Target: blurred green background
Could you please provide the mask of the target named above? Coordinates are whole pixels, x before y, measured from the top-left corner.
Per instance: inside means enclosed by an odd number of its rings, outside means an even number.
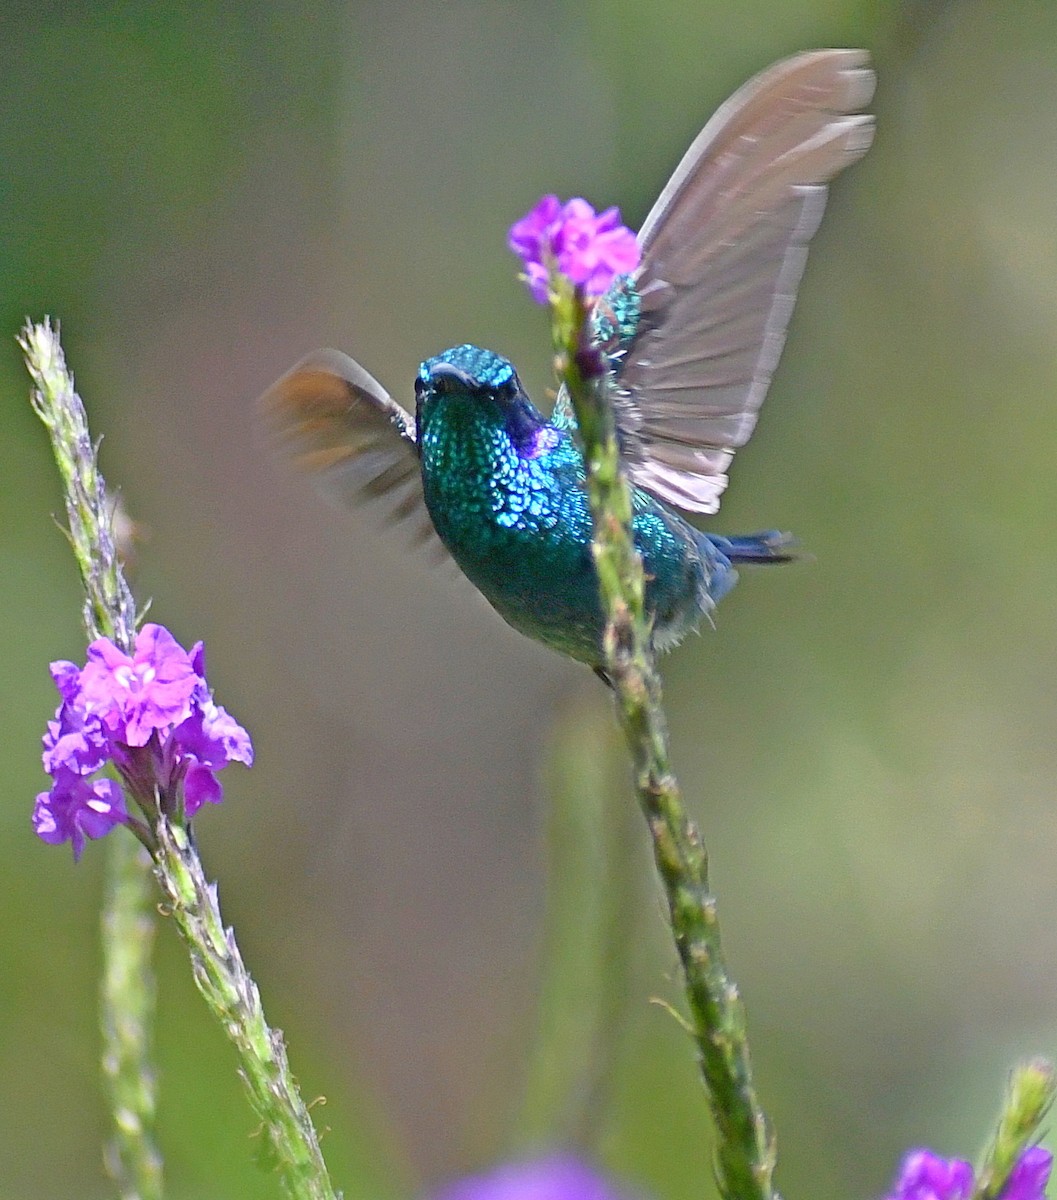
[[[666,662],[675,763],[709,841],[730,960],[747,999],[760,1091],[778,1127],[782,1191],[819,1200],[880,1195],[909,1144],[970,1156],[984,1139],[1012,1058],[1057,1049],[1057,562],[1051,530],[1057,508],[1057,5],[849,0],[370,3],[68,4],[8,2],[0,58],[0,589],[6,646],[0,689],[7,802],[0,810],[0,1198],[104,1197],[95,1015],[102,846],[90,846],[79,866],[29,832],[41,730],[55,703],[46,662],[83,654],[75,567],[51,519],[61,503],[44,433],[32,416],[13,338],[25,314],[57,316],[102,448],[103,469],[150,534],[137,562],[137,593],[186,643],[205,638],[218,698],[255,733],[257,766],[228,772],[228,803],[198,821],[202,851],[309,1097],[326,1094],[324,1147],[347,1196],[404,1197],[507,1152],[533,1029],[544,896],[547,752],[556,722],[582,721],[590,737],[607,702],[586,672],[517,637],[467,591],[428,568],[366,515],[334,513],[268,449],[252,400],[302,353],[328,343],[350,351],[407,403],[419,359],[467,339],[511,355],[537,397],[549,386],[546,323],[516,283],[504,231],[544,190],[618,204],[636,225],[697,130],[722,98],[772,60],[808,46],[866,45],[879,68],[876,147],[835,189],[758,435],[740,455],[717,529],[792,528],[813,560],[745,578],[708,629]],[[649,1195],[677,1200],[708,1194],[708,1126],[683,1033],[649,997],[679,995],[640,832],[641,901],[614,1094],[598,1120],[600,1161]],[[277,1195],[251,1162],[253,1128],[225,1044],[196,996],[174,931],[163,925],[159,944],[162,1137],[173,1200]]]

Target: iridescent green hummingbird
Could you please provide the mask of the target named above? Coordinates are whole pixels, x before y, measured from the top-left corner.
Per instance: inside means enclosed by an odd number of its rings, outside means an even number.
[[[776,533],[729,538],[698,531],[676,512],[715,513],[734,452],[748,440],[780,355],[809,243],[821,219],[830,179],[865,153],[873,137],[873,118],[860,112],[872,95],[875,80],[863,50],[820,50],[783,60],[749,82],[721,107],[689,149],[638,233],[641,262],[597,307],[595,332],[609,359],[611,388],[624,462],[633,487],[633,536],[643,559],[655,650],[677,644],[736,582],[734,564],[784,561],[789,557],[789,538]],[[422,362],[415,383],[415,415],[405,411],[367,371],[345,355],[331,349],[308,356],[274,385],[265,398],[298,446],[302,464],[319,471],[344,499],[386,496],[395,518],[415,520],[426,540],[436,540],[504,619],[520,631],[601,671],[604,622],[590,547],[592,527],[574,418],[562,394],[549,421],[534,407],[509,360],[489,350],[462,344]]]

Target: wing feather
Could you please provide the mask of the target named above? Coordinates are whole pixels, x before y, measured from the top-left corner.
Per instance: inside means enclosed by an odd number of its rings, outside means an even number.
[[[348,507],[367,499],[377,501],[391,523],[407,521],[412,527],[413,543],[429,545],[439,558],[447,557],[425,508],[414,418],[393,399],[377,380],[350,357],[336,350],[320,350],[304,358],[267,391],[261,400],[300,466],[316,474],[323,489]]]
[[[658,496],[690,511],[716,512],[733,452],[748,440],[782,350],[810,240],[822,219],[829,180],[865,154],[873,137],[873,118],[858,111],[870,100],[875,80],[863,50],[824,50],[802,54],[774,65],[739,90],[717,112],[691,146],[638,233],[643,259],[634,281],[641,300],[641,322],[618,369],[618,420],[632,479]]]

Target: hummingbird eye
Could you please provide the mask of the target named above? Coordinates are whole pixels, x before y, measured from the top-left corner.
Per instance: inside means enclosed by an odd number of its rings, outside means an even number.
[[[476,387],[476,382],[466,374],[445,364],[430,372],[428,383],[424,382],[422,387],[436,396],[464,393],[472,393]]]

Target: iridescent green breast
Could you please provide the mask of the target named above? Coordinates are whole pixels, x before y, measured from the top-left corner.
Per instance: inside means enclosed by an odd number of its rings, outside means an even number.
[[[514,628],[584,662],[599,664],[604,624],[591,552],[591,522],[582,456],[569,433],[536,417],[537,425],[512,418],[509,407],[479,394],[458,393],[435,397],[419,411],[419,439],[425,500],[437,532],[461,569]],[[657,645],[670,645],[696,624],[707,601],[707,575],[691,528],[643,492],[636,492],[634,530],[647,573],[647,604],[656,615]]]

